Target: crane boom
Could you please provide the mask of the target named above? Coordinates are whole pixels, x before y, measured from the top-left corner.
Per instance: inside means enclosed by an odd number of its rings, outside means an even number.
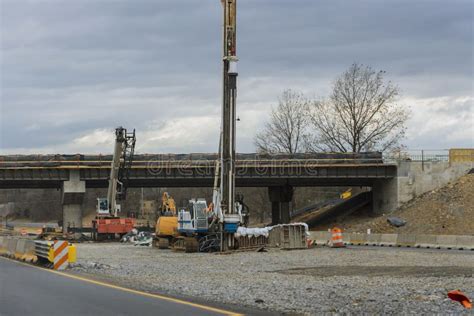
[[[106,199],[98,199],[98,206],[97,213],[101,216],[112,216],[117,217],[117,213],[120,211],[120,206],[116,201],[125,199],[129,172],[133,158],[136,139],[134,129],[132,133],[128,133],[126,129],[122,127],[117,127],[115,133],[115,140],[113,156],[111,166],[107,195]]]

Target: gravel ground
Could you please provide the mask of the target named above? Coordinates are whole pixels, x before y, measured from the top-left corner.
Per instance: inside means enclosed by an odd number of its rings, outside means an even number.
[[[449,290],[460,289],[474,299],[474,253],[465,251],[442,251],[395,248],[368,248],[362,247],[341,249],[319,248],[289,251],[271,250],[265,253],[253,252],[243,252],[224,255],[200,253],[189,254],[116,243],[98,244],[77,244],[78,263],[72,270],[79,273],[92,274],[113,280],[118,283],[140,289],[174,295],[192,296],[207,301],[223,303],[229,303],[283,313],[300,314],[341,313],[427,314],[470,313],[458,303],[451,301],[446,295]]]

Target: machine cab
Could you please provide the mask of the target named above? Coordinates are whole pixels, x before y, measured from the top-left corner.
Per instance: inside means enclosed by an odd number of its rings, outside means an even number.
[[[203,233],[208,231],[208,207],[206,201],[203,199],[199,199],[197,200],[193,199],[190,200],[186,209],[183,209],[178,212],[178,231],[184,233]]]
[[[113,215],[113,211],[112,214],[109,210],[109,202],[107,198],[98,198],[97,201],[97,216],[111,216]],[[120,212],[120,205],[116,205],[117,209],[117,212]]]

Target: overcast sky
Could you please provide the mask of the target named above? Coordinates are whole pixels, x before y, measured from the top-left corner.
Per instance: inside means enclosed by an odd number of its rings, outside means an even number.
[[[0,153],[108,153],[112,151],[113,129],[118,125],[137,130],[137,151],[150,153],[183,152],[217,152],[221,94],[221,8],[219,0],[30,0],[1,0],[1,88]],[[473,46],[473,22],[474,0],[407,1],[238,0],[238,43],[239,71],[238,114],[241,120],[238,124],[238,152],[254,152],[253,136],[263,125],[283,88],[292,88],[316,97],[328,96],[333,80],[355,61],[387,71],[387,78],[399,85],[402,95],[398,103],[411,108],[413,114],[404,143],[410,148],[440,149],[454,147],[474,147]]]

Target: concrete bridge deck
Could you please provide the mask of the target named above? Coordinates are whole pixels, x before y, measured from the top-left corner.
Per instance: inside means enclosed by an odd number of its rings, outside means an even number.
[[[238,154],[236,162],[236,185],[249,187],[286,185],[297,186],[325,186],[329,185],[356,186],[372,186],[375,180],[395,178],[398,170],[395,164],[384,164],[379,153],[375,153],[362,154],[313,154],[287,155],[274,155]],[[95,188],[106,187],[110,169],[111,156],[86,156],[82,155],[66,156],[49,155],[45,156],[0,156],[0,188],[60,188],[63,181],[68,181],[70,171],[78,172],[80,180],[85,182],[87,187]],[[134,161],[130,174],[129,187],[211,187],[213,183],[217,158],[216,154],[192,154],[190,155],[138,155]]]
[[[269,198],[272,204],[272,217],[274,223],[289,222],[294,186],[369,186],[374,188],[374,204],[378,208],[392,205],[393,179],[397,178],[397,165],[384,163],[381,153],[353,153],[347,154],[325,153],[311,154],[277,155],[238,154],[236,158],[236,186],[245,187],[268,187]],[[0,189],[27,188],[53,188],[62,189],[63,219],[68,225],[80,227],[81,223],[83,197],[87,188],[107,188],[112,156],[108,155],[31,155],[29,156],[0,156]],[[167,155],[136,155],[129,174],[128,187],[213,187],[218,154],[189,154],[179,155],[169,154]]]

